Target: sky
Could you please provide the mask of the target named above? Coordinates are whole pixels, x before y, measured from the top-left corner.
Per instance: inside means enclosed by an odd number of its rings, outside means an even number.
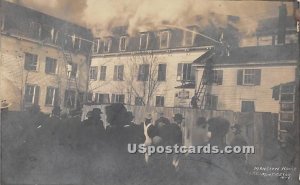
[[[128,33],[133,34],[140,31],[144,31],[158,28],[165,24],[181,27],[194,24],[204,26],[212,22],[219,25],[223,25],[227,24],[227,15],[232,15],[239,16],[240,20],[236,25],[243,34],[247,35],[253,33],[256,29],[258,20],[278,16],[278,8],[281,2],[273,2],[249,1],[245,2],[209,0],[45,0],[9,0],[12,2],[18,3],[24,6],[41,11],[48,14],[91,28],[95,34],[103,35],[109,33],[112,27],[126,25],[128,26]],[[290,16],[292,13],[292,3],[287,3]]]

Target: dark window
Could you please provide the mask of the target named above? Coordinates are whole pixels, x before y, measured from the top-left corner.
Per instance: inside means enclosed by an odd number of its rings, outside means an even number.
[[[119,50],[122,51],[126,51],[128,39],[127,36],[122,36],[121,38],[120,36]]]
[[[27,104],[38,104],[39,96],[39,86],[35,85],[26,84],[25,89],[24,98],[24,102]]]
[[[103,50],[106,54],[107,53],[111,51],[112,39],[110,38],[108,38],[104,40],[103,45]]]
[[[196,68],[192,67],[192,64],[186,63],[180,63],[178,64],[177,73],[177,79],[178,81],[182,81],[187,82],[196,80],[195,79],[195,69]]]
[[[145,33],[141,34],[140,35],[140,45],[139,49],[142,50],[147,50],[148,46],[149,39],[148,41],[149,37],[149,34]]]
[[[90,69],[90,71],[89,76],[90,80],[97,80],[98,67],[96,66],[92,66]]]
[[[73,63],[72,65],[72,69],[70,75],[71,78],[76,78],[77,74],[77,71],[78,65]]]
[[[183,46],[192,46],[194,43],[195,34],[191,31],[185,31],[184,34]]]
[[[100,45],[100,39],[95,39],[93,42],[93,53],[95,54],[99,53]]]
[[[156,106],[159,107],[163,107],[164,105],[164,96],[156,96]]]
[[[138,80],[139,81],[147,81],[149,76],[149,64],[142,64],[140,65],[139,65]]]
[[[75,106],[76,92],[73,90],[66,90],[65,92],[64,103],[65,107],[70,108],[74,108]]]
[[[58,104],[58,100],[59,96],[58,88],[51,87],[47,87],[46,100],[45,104],[48,105],[53,106]]]
[[[160,48],[162,49],[167,48],[169,47],[170,33],[169,31],[164,31],[160,33]]]
[[[100,80],[103,81],[106,79],[106,71],[107,67],[105,66],[101,66],[100,71]]]
[[[34,54],[29,53],[25,53],[25,56],[24,69],[30,71],[37,71],[37,60],[38,56]]]
[[[125,65],[118,65],[114,66],[114,81],[123,81],[124,66]]]
[[[109,94],[107,94],[95,93],[95,102],[101,104],[106,104],[110,103]]]
[[[73,49],[78,50],[80,50],[81,46],[81,38],[75,35],[72,36]]]
[[[54,41],[55,36],[54,33],[55,32],[53,27],[44,24],[43,26],[42,24],[42,30],[41,37],[42,41],[49,43],[53,43]]]
[[[45,72],[49,74],[55,74],[56,72],[57,64],[57,60],[49,57],[46,57]]]
[[[213,70],[212,73],[212,83],[214,83],[218,85],[222,85],[223,79],[223,70]]]
[[[254,101],[242,101],[241,110],[241,112],[255,112],[255,105]]]
[[[238,70],[237,77],[237,85],[260,85],[261,77],[261,69],[245,69],[243,70]]]
[[[112,103],[124,103],[125,101],[125,95],[123,94],[112,94]]]
[[[143,98],[141,97],[135,97],[135,105],[138,106],[143,106],[144,104]]]
[[[159,64],[158,67],[158,81],[165,81],[166,79],[166,66],[168,65],[164,64]]]
[[[207,96],[206,94],[205,105],[205,109],[210,110],[217,110],[218,100],[218,96],[208,94]]]
[[[41,32],[42,30],[41,25],[40,23],[32,22],[31,21],[29,28],[29,33],[31,37],[31,38],[36,39],[40,39],[41,37]]]

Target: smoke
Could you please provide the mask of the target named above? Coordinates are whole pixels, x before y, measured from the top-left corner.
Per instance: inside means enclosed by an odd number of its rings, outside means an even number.
[[[21,4],[58,17],[67,20],[72,21],[81,25],[87,26],[93,30],[96,35],[108,35],[113,27],[127,25],[128,27],[128,34],[133,34],[137,32],[161,28],[166,24],[182,27],[189,25],[198,25],[204,27],[209,24],[213,24],[222,27],[228,24],[227,15],[234,15],[240,17],[239,21],[233,24],[245,35],[253,34],[257,27],[258,20],[278,16],[278,8],[281,2],[273,2],[251,1],[252,2],[222,1],[192,0],[103,0],[49,0],[45,1],[35,0],[18,0]],[[292,12],[292,3],[287,3],[290,16]]]

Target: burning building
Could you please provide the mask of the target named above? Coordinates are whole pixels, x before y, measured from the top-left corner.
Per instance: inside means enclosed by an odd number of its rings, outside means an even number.
[[[5,99],[12,104],[11,110],[23,110],[35,104],[40,106],[42,112],[51,112],[53,107],[58,105],[66,109],[74,109],[82,105],[87,88],[89,65],[89,56],[92,44],[92,33],[88,29],[22,6],[4,1],[2,1],[1,8],[1,48],[0,52],[1,56],[1,99]]]

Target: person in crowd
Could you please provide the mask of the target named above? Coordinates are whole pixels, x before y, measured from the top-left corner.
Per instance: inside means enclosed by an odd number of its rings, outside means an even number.
[[[200,146],[208,142],[209,136],[207,135],[208,133],[208,128],[207,121],[205,117],[199,117],[196,122],[195,127],[193,128],[191,136],[192,136],[192,144],[195,146]]]
[[[165,117],[163,112],[159,112],[158,115],[159,113],[159,118],[154,122],[156,126],[157,124],[158,126],[158,123],[170,124],[170,120],[169,119]]]

